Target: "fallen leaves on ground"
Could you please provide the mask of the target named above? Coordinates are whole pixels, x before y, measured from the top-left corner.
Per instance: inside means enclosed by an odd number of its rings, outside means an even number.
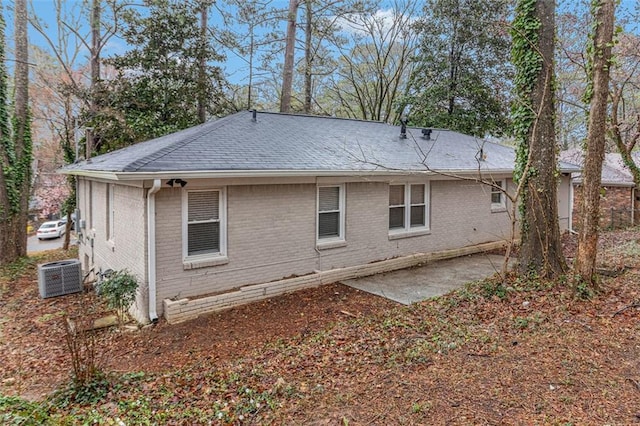
[[[606,424],[633,424],[640,418],[640,344],[638,340],[640,308],[640,231],[631,230],[602,233],[599,264],[602,268],[624,270],[619,276],[602,278],[601,291],[591,300],[580,300],[569,284],[523,281],[514,276],[475,283],[441,298],[403,307],[381,298],[334,283],[206,316],[182,324],[170,325],[163,322],[136,332],[106,331],[105,370],[112,373],[102,399],[63,407],[59,395],[55,407],[47,408],[53,416],[63,416],[72,411],[78,421],[113,421],[187,424],[212,423],[241,424]],[[85,306],[90,294],[39,300],[33,268],[29,275],[0,283],[0,362],[3,366],[1,394],[39,399],[69,379],[69,360],[63,342],[61,316]],[[569,257],[575,249],[575,237],[567,236],[563,244]]]

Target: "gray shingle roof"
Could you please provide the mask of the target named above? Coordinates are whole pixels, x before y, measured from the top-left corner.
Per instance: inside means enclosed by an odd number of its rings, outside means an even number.
[[[429,140],[424,139],[420,129],[408,128],[406,140],[400,138],[400,127],[377,122],[324,117],[271,113],[258,113],[256,122],[252,120],[252,111],[241,112],[182,131],[144,142],[65,167],[63,171],[67,173],[93,172],[138,173],[244,171],[295,171],[346,172],[397,170],[419,171],[432,170],[437,171],[472,172],[481,169],[487,171],[512,171],[515,157],[512,148],[447,130],[434,129]],[[485,160],[478,161],[481,150]]]
[[[633,176],[631,172],[624,164],[620,154],[616,153],[606,153],[604,161],[602,165],[601,180],[601,185],[606,186],[635,186]],[[575,164],[582,165],[584,160],[584,153],[582,149],[574,148],[560,152],[560,158],[564,161],[570,162]],[[579,172],[574,175],[574,182],[578,183],[582,183],[582,177]],[[638,162],[640,159],[634,152],[634,161]]]

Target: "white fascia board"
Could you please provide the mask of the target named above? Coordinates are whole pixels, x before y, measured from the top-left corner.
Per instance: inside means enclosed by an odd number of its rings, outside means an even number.
[[[185,179],[193,179],[200,178],[204,179],[219,178],[265,178],[288,177],[300,177],[347,176],[351,177],[413,175],[432,176],[471,177],[495,174],[513,174],[513,169],[476,170],[471,170],[365,170],[361,171],[343,170],[239,170],[203,171],[173,171],[151,172],[118,172],[83,170],[65,170],[60,173],[106,180],[121,181],[180,178]]]

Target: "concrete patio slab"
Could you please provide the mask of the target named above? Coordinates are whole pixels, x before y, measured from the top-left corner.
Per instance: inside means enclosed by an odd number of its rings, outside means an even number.
[[[428,263],[423,266],[411,268],[354,279],[341,281],[344,284],[357,289],[375,294],[406,305],[442,295],[461,287],[467,283],[487,278],[501,270],[503,260],[503,256],[492,254],[482,253]]]

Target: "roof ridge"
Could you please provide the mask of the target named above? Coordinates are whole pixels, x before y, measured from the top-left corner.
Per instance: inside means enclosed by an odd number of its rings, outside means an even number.
[[[132,162],[123,167],[123,171],[136,171],[153,161],[157,160],[184,146],[189,144],[198,138],[210,133],[224,125],[229,121],[240,115],[240,112],[211,121],[203,123],[197,126],[185,129],[156,138],[157,139],[168,137],[175,134],[188,131],[192,132],[199,127],[210,126],[205,133],[196,133],[198,135],[184,140],[180,140]]]
[[[363,122],[373,124],[379,124],[391,126],[396,126],[396,125],[382,121],[376,120],[371,120],[354,118],[344,117],[338,117],[327,115],[320,115],[301,113],[289,112],[287,113],[271,111],[257,111],[257,116],[258,120],[261,114],[265,114],[281,116],[302,117],[310,118],[327,119],[339,120],[344,121]]]

